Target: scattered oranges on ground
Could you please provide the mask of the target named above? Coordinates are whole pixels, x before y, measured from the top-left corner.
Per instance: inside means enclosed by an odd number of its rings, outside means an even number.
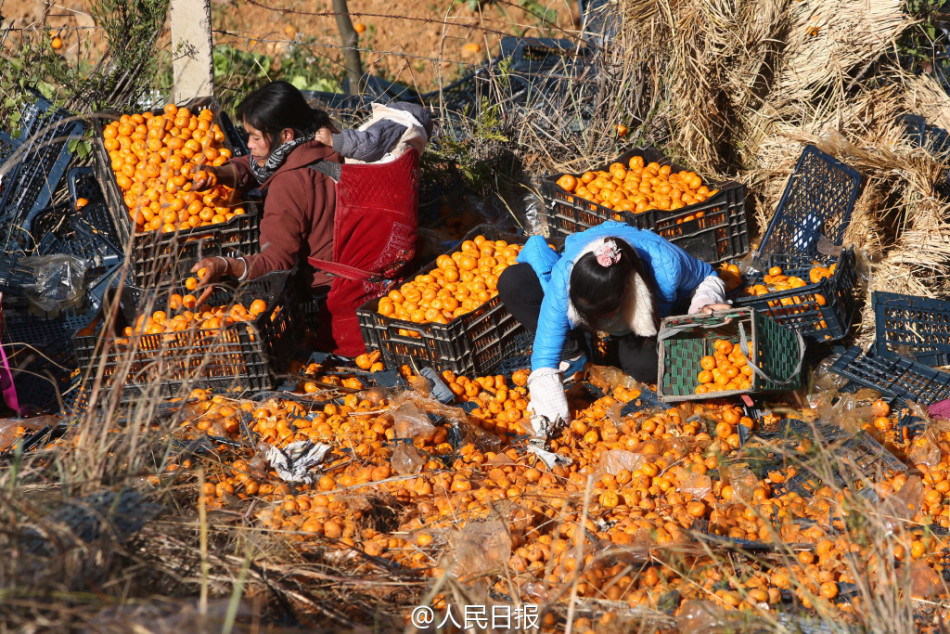
[[[753,422],[735,405],[717,400],[623,413],[625,405],[640,399],[640,390],[598,383],[602,397],[581,390],[568,393],[572,420],[549,441],[547,448],[567,461],[550,467],[525,449],[527,369],[508,376],[466,377],[445,371],[441,376],[457,396],[454,405],[475,402],[471,414],[416,397],[369,389],[327,402],[271,398],[260,402],[231,399],[197,390],[187,404],[180,433],[190,437],[206,433],[217,452],[200,467],[209,474],[197,496],[201,506],[247,515],[272,537],[293,542],[295,547],[401,567],[403,573],[432,578],[451,572],[463,582],[478,578],[496,592],[544,593],[554,605],[572,595],[592,601],[594,613],[574,622],[607,633],[626,608],[684,609],[690,599],[710,602],[720,609],[770,613],[793,600],[803,607],[834,611],[846,620],[861,612],[866,597],[849,591],[850,584],[888,583],[887,569],[924,571],[940,577],[946,539],[926,527],[947,525],[950,483],[950,432],[896,440],[894,414],[883,400],[857,408],[864,428],[879,438],[895,440],[891,449],[909,463],[916,445],[932,442],[934,454],[911,473],[881,473],[870,485],[885,500],[910,485],[922,487],[910,530],[889,533],[884,544],[856,537],[869,512],[852,489],[817,482],[806,497],[787,485],[800,474],[812,474],[815,446],[806,438],[792,441],[792,454],[758,470],[751,468],[758,450],[776,448],[755,434],[742,446],[737,430],[781,423],[781,414],[770,413]],[[299,441],[328,443],[332,449],[309,483],[283,482],[262,457],[260,442],[282,448]],[[729,549],[728,567],[712,539],[751,540],[772,551]],[[442,418],[414,431],[405,419],[408,404]],[[470,542],[480,557],[502,557],[483,570],[457,559]],[[480,532],[499,521],[500,550]],[[564,625],[553,610],[543,617],[543,632]],[[170,466],[165,477],[180,478],[192,468],[183,463]],[[727,360],[740,360],[725,341],[713,345]],[[438,594],[432,605],[444,607],[449,598]]]
[[[642,157],[635,156],[625,165],[618,163],[611,164],[607,171],[587,172],[578,177],[566,174],[557,179],[557,185],[568,192],[612,210],[641,213],[651,209],[664,210],[676,210],[701,202],[716,194],[718,190],[710,190],[694,172],[684,171],[673,173],[670,166],[652,162],[645,165]],[[698,212],[694,218],[701,218],[704,212]]]
[[[480,235],[462,243],[460,249],[450,255],[441,255],[436,261],[436,267],[427,273],[421,274],[379,299],[377,311],[381,315],[421,324],[430,323],[445,324],[456,317],[469,313],[497,295],[498,276],[509,266],[515,263],[521,246],[501,240],[489,240]],[[414,336],[419,334],[402,329],[399,334]]]
[[[212,173],[201,169],[206,166],[221,166],[231,157],[231,152],[224,145],[225,135],[218,125],[211,110],[203,109],[197,114],[169,103],[161,113],[126,114],[103,127],[103,143],[109,154],[116,180],[137,232],[158,230],[169,232],[222,223],[245,213],[244,207],[230,205],[231,190],[221,185],[213,185],[205,192],[194,191],[194,181],[213,182]]]

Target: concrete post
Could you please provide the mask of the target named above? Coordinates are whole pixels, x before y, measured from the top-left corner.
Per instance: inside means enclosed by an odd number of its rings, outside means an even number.
[[[211,95],[213,91],[213,70],[211,12],[211,0],[170,0],[171,33],[173,58],[174,86],[172,100],[177,103],[199,96]]]

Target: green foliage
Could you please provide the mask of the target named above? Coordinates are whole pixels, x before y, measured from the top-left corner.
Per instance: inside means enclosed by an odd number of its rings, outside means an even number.
[[[84,61],[71,65],[64,57],[52,49],[50,29],[27,30],[19,32],[19,40],[0,57],[0,128],[16,136],[18,129],[21,108],[33,99],[30,90],[35,90],[58,105],[66,105],[76,111],[90,112],[111,107],[124,108],[134,103],[155,86],[155,79],[163,57],[156,54],[153,44],[164,22],[168,0],[92,0],[89,10],[105,34],[109,46],[108,53],[95,67]]]
[[[541,22],[538,28],[549,26],[557,25],[557,11],[536,0],[519,0],[518,4],[524,9],[537,17]]]
[[[94,110],[106,107],[125,107],[140,99],[153,84],[153,80],[158,73],[160,56],[156,55],[153,45],[164,23],[169,0],[91,0],[90,10],[98,26],[104,31],[109,42],[109,63],[96,74],[89,78],[89,85],[83,95]]]
[[[341,92],[340,77],[333,73],[329,60],[314,56],[310,48],[303,43],[293,43],[284,55],[276,57],[243,49],[229,45],[220,45],[215,47],[213,55],[215,92],[225,107],[233,106],[247,93],[267,83],[280,79],[288,81],[299,89],[329,92]]]
[[[314,55],[312,49],[305,42],[298,45],[294,44],[281,60],[280,65],[281,78],[287,80],[301,90],[313,90],[329,92],[341,92],[341,74],[334,74],[330,60],[324,57]]]
[[[66,88],[78,79],[75,70],[70,68],[52,48],[50,42],[49,31],[25,32],[21,42],[13,51],[0,59],[0,128],[15,137],[19,134],[20,111],[28,102],[32,101],[31,90],[36,90],[46,98],[56,102],[63,102],[69,95]]]
[[[931,67],[941,64],[946,65],[948,60],[937,59],[936,53],[947,48],[950,42],[944,32],[937,28],[941,21],[946,23],[950,17],[946,12],[945,0],[905,0],[905,11],[919,22],[906,31],[898,43],[898,53],[915,70],[922,69],[927,70]]]
[[[437,144],[431,144],[424,155],[422,168],[424,178],[427,171],[442,172],[448,165],[450,170],[456,172],[461,176],[464,187],[472,191],[485,194],[493,190],[497,183],[500,149],[510,143],[510,138],[502,132],[502,121],[500,107],[484,99],[479,114],[475,115],[469,112],[463,112],[458,120],[458,127],[451,129],[443,128],[439,136]],[[438,179],[438,175],[432,175]]]
[[[72,139],[68,141],[68,147],[69,151],[75,154],[78,158],[83,159],[90,155],[92,151],[91,142],[87,139]]]

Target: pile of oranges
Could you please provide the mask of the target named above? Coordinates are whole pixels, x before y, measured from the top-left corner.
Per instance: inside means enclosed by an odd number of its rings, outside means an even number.
[[[205,192],[193,191],[194,182],[201,180],[211,182],[214,178],[202,167],[223,165],[232,155],[223,144],[225,135],[215,122],[212,110],[202,109],[197,115],[169,103],[162,113],[127,114],[103,127],[103,143],[109,154],[116,180],[137,232],[154,231],[170,232],[226,222],[235,216],[245,214],[244,207],[230,205],[230,188],[215,184]]]
[[[814,265],[809,271],[809,283],[799,277],[792,275],[785,275],[783,269],[777,266],[771,267],[763,277],[762,283],[749,286],[746,290],[750,296],[759,296],[777,292],[805,287],[810,283],[816,284],[834,274],[836,264],[828,266]],[[817,294],[816,301],[821,305],[825,305],[823,296]]]
[[[499,275],[509,266],[515,263],[521,246],[501,240],[488,240],[482,234],[462,243],[460,249],[450,255],[441,255],[436,261],[436,267],[427,273],[421,274],[379,299],[377,311],[381,315],[421,324],[432,323],[447,324],[450,320],[473,311],[496,296]],[[418,333],[401,330],[399,334],[418,337]]]
[[[636,156],[630,159],[627,167],[621,163],[612,163],[607,171],[585,172],[579,177],[566,174],[557,179],[557,184],[564,190],[588,201],[596,203],[611,210],[641,213],[651,209],[674,211],[705,200],[718,192],[710,189],[696,173],[687,171],[672,172],[670,166],[652,162],[645,165],[642,157]],[[697,212],[695,218],[701,218],[703,212]]]
[[[733,345],[729,340],[719,339],[713,343],[714,354],[701,357],[700,364],[701,369],[697,375],[698,386],[694,389],[696,394],[703,394],[727,391],[751,389],[753,371],[749,361],[739,347]]]
[[[247,307],[239,303],[213,307],[205,305],[197,308],[195,296],[190,294],[182,295],[175,293],[168,297],[168,311],[158,310],[150,314],[140,315],[133,326],[124,327],[123,338],[117,339],[117,343],[127,344],[129,338],[135,335],[167,335],[195,329],[202,331],[219,331],[234,323],[255,321],[260,315],[266,313],[268,309],[267,303],[262,299],[255,299]]]

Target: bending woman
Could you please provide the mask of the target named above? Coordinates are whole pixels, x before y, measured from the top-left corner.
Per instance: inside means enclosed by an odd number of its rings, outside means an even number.
[[[566,238],[563,254],[559,256],[539,235],[530,238],[518,257],[519,263],[503,271],[498,283],[499,296],[508,309],[534,336],[529,383],[532,412],[551,423],[570,421],[570,415],[561,377],[582,368],[586,359],[578,329],[607,333],[617,340],[619,351],[619,367],[641,382],[656,383],[658,362],[656,337],[661,318],[681,311],[710,313],[727,308],[723,284],[710,265],[695,258],[656,234],[611,221]]]

